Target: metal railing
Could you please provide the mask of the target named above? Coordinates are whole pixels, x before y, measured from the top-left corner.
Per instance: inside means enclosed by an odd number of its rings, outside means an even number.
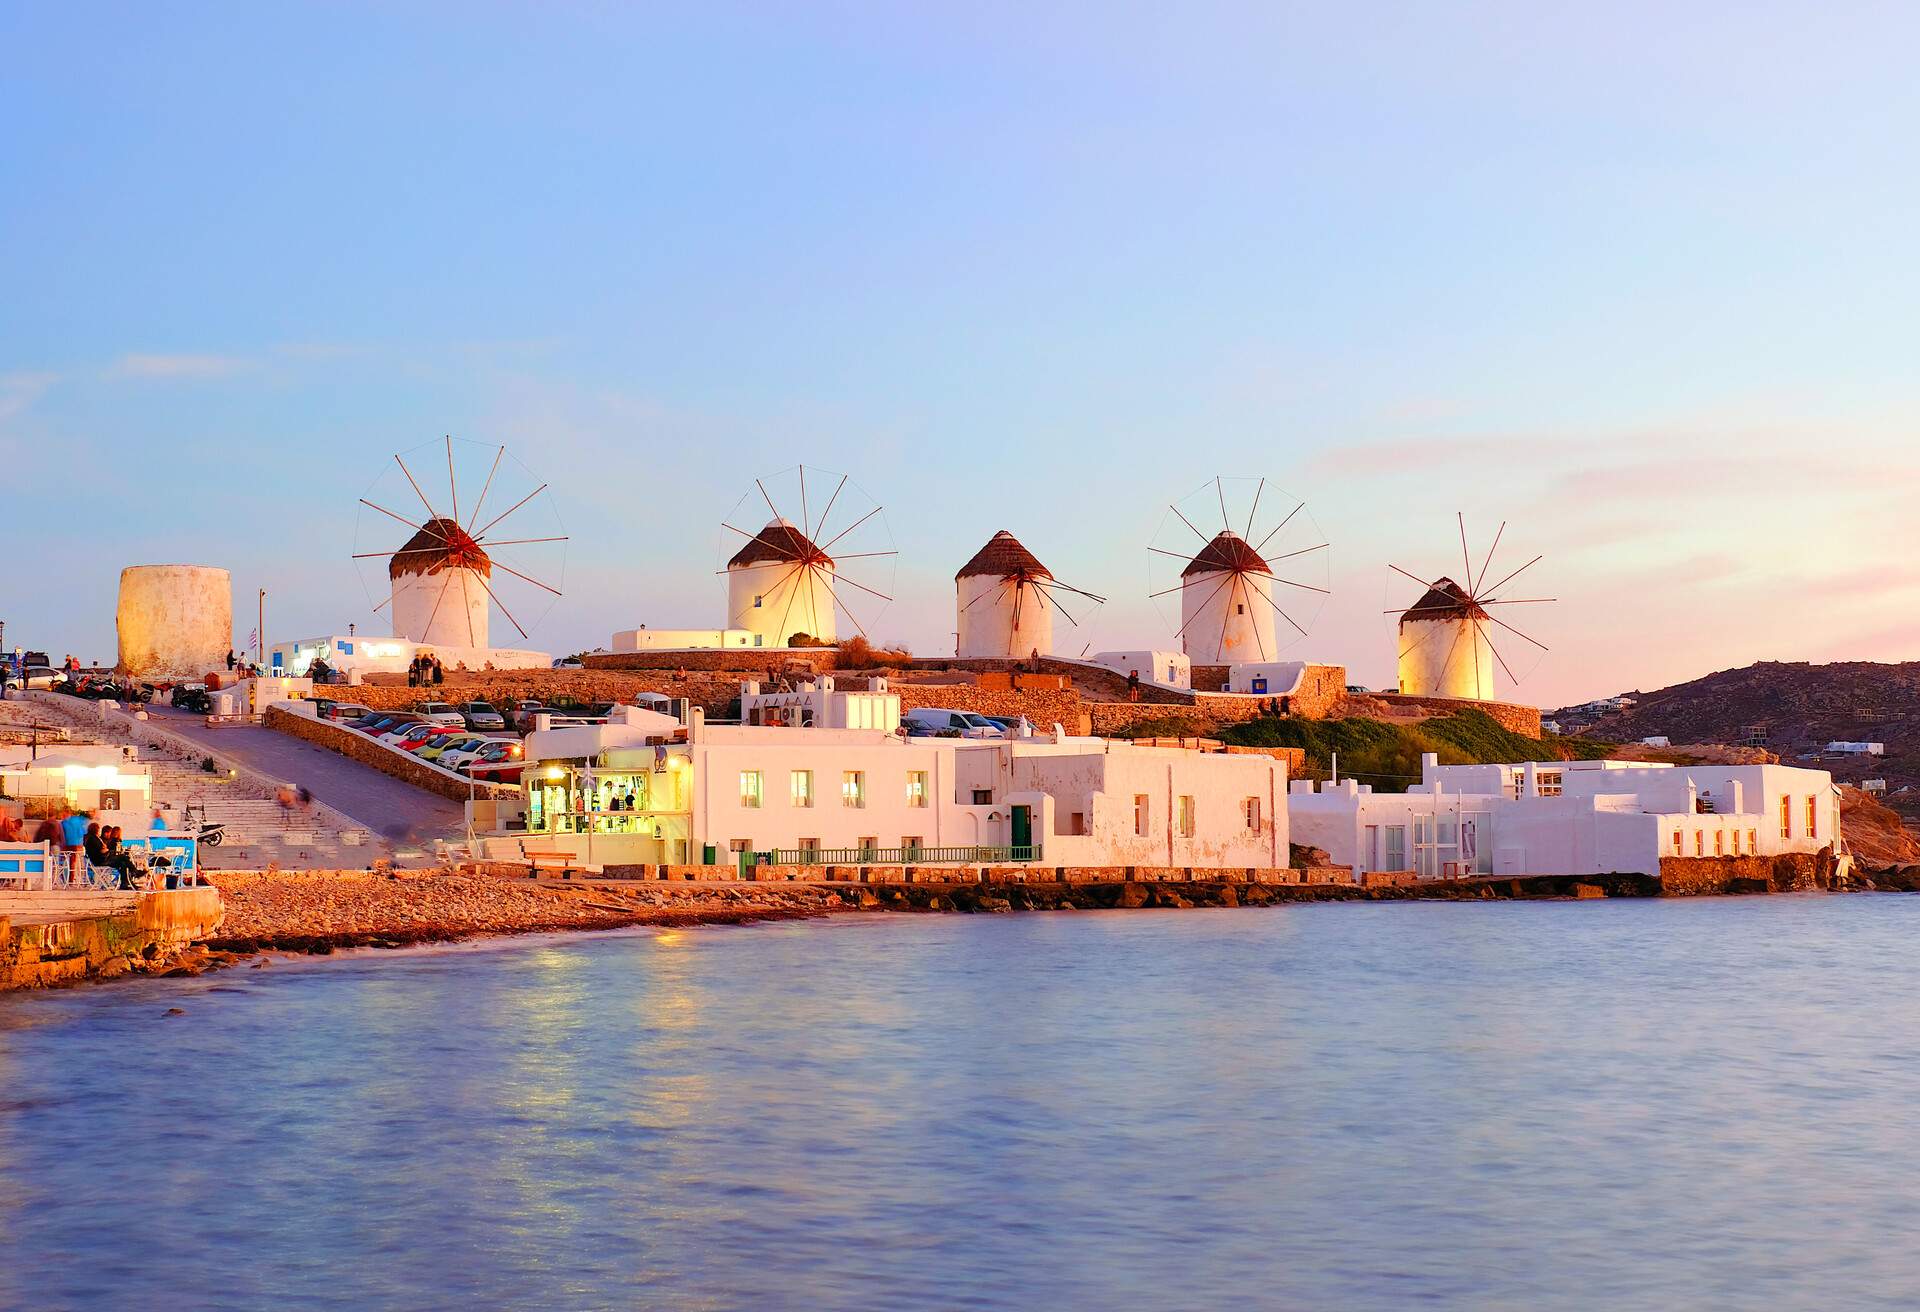
[[[1008,863],[1035,862],[1041,859],[1041,847],[1035,844],[1022,846],[933,846],[777,849],[742,854],[746,864],[793,865],[894,865]]]

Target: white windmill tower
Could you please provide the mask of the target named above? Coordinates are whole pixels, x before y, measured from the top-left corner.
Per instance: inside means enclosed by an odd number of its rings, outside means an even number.
[[[889,571],[895,555],[881,507],[844,476],[816,468],[815,479],[833,482],[833,491],[817,521],[811,517],[805,467],[800,467],[756,481],[721,526],[747,540],[727,559],[724,569],[728,582],[727,628],[750,631],[756,646],[785,647],[798,634],[829,644],[839,638],[838,617],[844,615],[864,638],[867,626],[852,607],[868,596],[889,603],[890,573],[881,588],[854,576],[863,567],[852,562],[882,562]],[[756,502],[764,503],[770,518],[758,531],[750,532],[736,524]],[[801,512],[798,525],[788,518],[776,503],[768,483]],[[837,507],[848,522],[831,537],[821,540]]]
[[[1507,524],[1503,521],[1480,568],[1473,567],[1462,513],[1458,520],[1463,556],[1462,582],[1444,575],[1430,580],[1391,564],[1389,569],[1426,589],[1409,608],[1389,608],[1388,615],[1397,613],[1398,685],[1401,694],[1468,700],[1496,700],[1495,671],[1501,671],[1515,685],[1523,679],[1492,639],[1491,629],[1499,628],[1545,653],[1547,646],[1492,613],[1496,607],[1548,604],[1554,597],[1505,597],[1500,592],[1544,557],[1537,555],[1490,586],[1485,582]]]
[[[957,655],[963,658],[1019,658],[1035,653],[1049,656],[1053,650],[1053,616],[1055,609],[1077,628],[1079,622],[1059,603],[1059,594],[1068,592],[1098,605],[1105,599],[1057,581],[1050,570],[1008,531],[1000,529],[956,574]]]
[[[1264,478],[1216,478],[1170,508],[1149,559],[1179,563],[1178,579],[1151,592],[1155,600],[1179,593],[1181,650],[1196,664],[1230,665],[1271,662],[1285,646],[1306,634],[1327,593],[1328,547],[1303,503]],[[1210,516],[1217,507],[1222,527],[1211,533],[1200,530],[1194,520]],[[1276,630],[1276,618],[1289,626],[1285,635]],[[1192,537],[1200,540],[1200,549],[1192,550]]]

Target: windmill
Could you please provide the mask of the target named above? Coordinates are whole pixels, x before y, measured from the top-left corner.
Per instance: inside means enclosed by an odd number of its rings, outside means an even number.
[[[1512,597],[1503,592],[1544,557],[1538,554],[1489,585],[1487,581],[1507,525],[1502,521],[1479,567],[1475,568],[1462,513],[1456,513],[1464,564],[1460,582],[1444,575],[1429,580],[1391,563],[1389,570],[1424,589],[1410,607],[1389,607],[1387,615],[1397,615],[1399,691],[1404,694],[1474,700],[1494,700],[1496,668],[1513,684],[1519,684],[1548,647],[1492,612],[1498,607],[1550,604],[1553,597]],[[1523,673],[1516,673],[1514,665],[1493,641],[1491,630],[1497,628],[1529,645],[1531,659],[1521,658]],[[1390,586],[1406,584],[1390,578]]]
[[[1308,634],[1330,590],[1329,545],[1304,502],[1266,478],[1218,476],[1170,506],[1149,549],[1149,591],[1157,605],[1178,593],[1180,600],[1178,636],[1184,652],[1197,664],[1265,663]],[[1216,531],[1199,527],[1217,516],[1221,525]]]
[[[490,650],[490,611],[496,607],[524,640],[561,595],[566,537],[546,490],[503,446],[447,438],[393,455],[393,462],[361,497],[354,558],[372,597],[384,593],[373,612],[389,609],[395,634],[423,646]],[[436,506],[413,471],[433,469],[428,480],[437,486],[440,460],[445,459],[447,485],[444,507]],[[400,532],[396,525],[413,530],[400,546],[375,546]],[[479,496],[462,498],[463,475],[469,490],[478,481]],[[418,502],[421,513],[393,509]]]
[[[1063,594],[1086,600],[1093,607],[1104,603],[1105,598],[1059,582],[1050,570],[1009,532],[1001,529],[956,573],[957,655],[964,658],[1002,658],[1053,653],[1053,615],[1056,610],[1077,628],[1079,622],[1060,601]]]
[[[786,647],[797,634],[828,643],[837,640],[842,615],[863,638],[891,600],[896,552],[882,507],[845,474],[800,466],[757,479],[722,522],[729,554],[722,571],[728,578],[728,628],[751,631],[756,646]],[[769,518],[756,530],[743,526],[757,521],[763,508]],[[822,505],[816,519],[810,507]]]

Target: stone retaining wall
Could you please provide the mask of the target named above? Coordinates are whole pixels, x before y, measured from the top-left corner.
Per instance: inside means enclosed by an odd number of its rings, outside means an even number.
[[[1660,862],[1659,884],[1664,895],[1691,896],[1733,893],[1792,892],[1832,887],[1838,864],[1832,847],[1813,853],[1789,853],[1776,856],[1706,857],[1663,857]]]
[[[46,923],[15,926],[9,918],[0,916],[0,990],[51,986],[122,974],[138,964],[161,963],[181,947],[211,936],[223,917],[223,904],[219,891],[212,886],[141,894],[132,907]]]
[[[582,664],[591,671],[656,671],[689,670],[738,672],[742,677],[763,677],[769,666],[783,671],[797,667],[818,671],[830,671],[836,668],[837,650],[833,648],[732,648],[724,649],[679,651],[645,651],[630,653],[595,653],[582,656]]]
[[[470,781],[353,730],[269,706],[263,721],[266,727],[297,737],[359,762],[426,791],[463,803],[471,797],[516,796],[520,791],[517,785],[494,785]]]

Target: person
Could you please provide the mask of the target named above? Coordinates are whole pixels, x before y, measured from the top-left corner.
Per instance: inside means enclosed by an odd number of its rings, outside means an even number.
[[[9,813],[0,814],[0,843],[15,843],[22,842],[22,827],[19,821]]]
[[[91,822],[86,825],[82,840],[82,847],[88,866],[103,866],[107,864],[107,852],[101,829],[97,822]]]
[[[42,819],[34,832],[30,841],[37,844],[48,844],[54,847],[62,846],[63,841],[59,825],[54,817],[49,816]]]
[[[1129,702],[1138,702],[1140,698],[1140,677],[1137,670],[1130,670],[1126,682]]]
[[[150,832],[166,832],[169,827],[163,809],[159,807],[155,807],[152,812],[149,828]]]
[[[1030,656],[1030,672],[1037,674],[1041,672],[1041,665],[1040,654],[1036,646],[1032,650]]]
[[[432,684],[437,687],[444,683],[444,666],[437,656],[432,659]]]
[[[62,854],[68,867],[70,880],[78,881],[84,874],[80,864],[84,851],[85,841],[91,821],[87,813],[62,807],[63,815],[59,825]]]
[[[419,668],[419,658],[417,654],[409,661],[408,672],[408,687],[418,686]]]
[[[230,673],[235,670],[237,663],[237,658],[235,650],[229,649],[226,656],[226,667]]]

